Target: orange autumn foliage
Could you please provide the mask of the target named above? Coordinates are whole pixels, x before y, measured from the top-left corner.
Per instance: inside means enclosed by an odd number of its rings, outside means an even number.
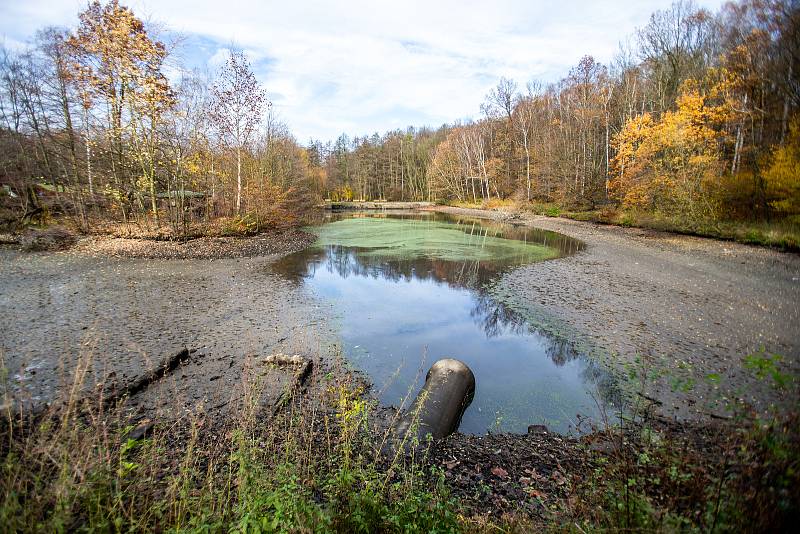
[[[771,156],[770,166],[765,174],[766,191],[769,198],[771,207],[777,211],[790,215],[800,215],[800,115],[791,122],[789,135],[784,144],[775,148]]]
[[[614,139],[616,154],[611,164],[614,179],[610,181],[610,191],[628,207],[646,209],[670,215],[683,214],[693,218],[714,217],[717,210],[714,193],[723,170],[721,157],[724,125],[731,120],[734,111],[725,99],[720,99],[718,90],[703,92],[696,82],[690,80],[684,86],[674,111],[667,111],[658,119],[648,113],[630,119]]]

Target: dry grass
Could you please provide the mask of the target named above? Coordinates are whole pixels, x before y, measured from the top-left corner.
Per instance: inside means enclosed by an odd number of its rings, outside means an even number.
[[[735,241],[741,243],[772,247],[787,251],[800,251],[800,221],[790,217],[769,221],[729,220],[697,220],[665,216],[654,213],[631,210],[624,210],[613,206],[592,210],[575,210],[565,209],[554,203],[533,203],[519,206],[520,208],[541,215],[566,218],[583,221],[631,227],[636,227],[725,240]]]
[[[62,397],[44,412],[35,415],[15,410],[7,389],[0,433],[3,476],[0,485],[0,522],[8,532],[119,531],[286,532],[456,531],[458,523],[454,508],[442,486],[430,484],[430,474],[423,471],[421,459],[399,455],[387,459],[381,452],[387,435],[376,433],[368,418],[373,406],[350,374],[335,372],[312,376],[313,385],[306,394],[296,393],[284,409],[272,416],[272,406],[265,406],[258,374],[246,366],[237,394],[241,401],[226,419],[212,418],[200,408],[178,419],[159,418],[151,433],[131,438],[132,425],[123,402],[108,408],[102,385],[87,397],[85,381],[91,358],[84,358],[75,370],[73,383],[63,389]]]
[[[506,209],[511,210],[518,209],[521,205],[519,201],[512,199],[496,199],[485,200],[477,202],[463,201],[454,201],[448,202],[448,205],[455,207],[473,209],[500,210]]]

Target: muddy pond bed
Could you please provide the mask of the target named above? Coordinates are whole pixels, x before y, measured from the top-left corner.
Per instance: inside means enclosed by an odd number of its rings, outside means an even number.
[[[351,363],[370,377],[383,404],[406,407],[421,387],[428,367],[439,358],[452,357],[466,362],[477,376],[476,396],[462,419],[460,432],[482,434],[491,431],[525,433],[530,424],[543,424],[556,432],[580,432],[616,413],[618,401],[613,381],[605,369],[576,350],[570,339],[547,335],[533,328],[529,320],[516,314],[490,290],[503,274],[519,266],[571,256],[584,248],[582,242],[551,231],[433,213],[354,213],[330,215],[325,222],[306,229],[319,237],[311,247],[274,262],[269,268],[305,287],[333,306],[342,352]]]

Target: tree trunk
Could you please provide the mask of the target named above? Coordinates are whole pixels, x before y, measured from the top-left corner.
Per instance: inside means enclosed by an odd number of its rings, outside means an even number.
[[[239,215],[241,207],[241,193],[242,189],[241,172],[241,147],[237,147],[237,192],[235,208],[236,210],[236,214]]]
[[[609,192],[609,176],[610,172],[609,153],[609,118],[608,113],[606,113],[605,136],[605,162],[606,164],[604,186],[605,184],[605,199],[608,200]]]
[[[527,131],[523,130],[523,138],[524,146],[526,157],[526,177],[527,197],[527,201],[530,202],[531,198],[531,184],[530,161],[530,153],[528,139]]]
[[[160,224],[159,219],[157,205],[155,183],[155,160],[156,156],[155,149],[156,123],[155,114],[151,113],[150,119],[151,127],[149,141],[149,147],[150,153],[149,162],[149,179],[151,203],[151,207],[152,211],[155,216],[157,225]]]
[[[789,111],[789,98],[788,94],[784,96],[784,104],[781,122],[781,127],[780,144],[783,145],[787,131]],[[789,66],[788,79],[791,80],[792,78],[793,62],[789,62]]]
[[[80,184],[80,180],[75,135],[73,127],[66,87],[63,77],[63,73],[59,71],[58,78],[60,97],[67,135],[71,170],[72,174],[73,188],[73,198],[77,193],[77,201],[74,201],[77,206],[81,222],[82,228],[86,229],[88,224],[86,217],[85,203],[83,196],[83,190]]]
[[[94,191],[91,158],[91,151],[89,135],[89,126],[88,109],[84,106],[84,138],[86,158],[87,176],[90,197],[93,199]]]

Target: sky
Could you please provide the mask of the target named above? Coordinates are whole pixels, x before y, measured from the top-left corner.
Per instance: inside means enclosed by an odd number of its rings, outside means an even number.
[[[586,54],[608,65],[622,41],[646,24],[652,11],[668,8],[671,0],[563,0],[559,2],[534,0],[392,0],[280,1],[268,0],[123,0],[139,17],[167,31],[165,41],[180,37],[176,57],[185,65],[215,72],[232,46],[244,50],[278,115],[303,144],[310,138],[333,141],[339,134],[362,135],[412,126],[438,126],[477,117],[486,94],[502,76],[516,80],[521,89],[528,81],[557,82]],[[76,27],[79,13],[86,5],[86,0],[0,0],[0,40],[7,48],[20,48],[30,41],[38,29],[48,25]],[[722,0],[695,0],[698,5],[716,11]],[[173,68],[167,75],[175,80],[180,74]]]

